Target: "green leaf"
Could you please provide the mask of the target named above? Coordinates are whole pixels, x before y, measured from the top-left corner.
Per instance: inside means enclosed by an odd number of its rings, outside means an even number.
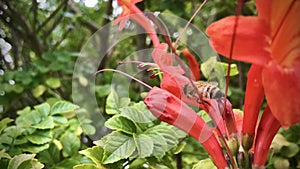
[[[61,86],[61,82],[59,78],[49,77],[51,78],[46,79],[46,82],[45,83],[51,88],[55,89],[60,87]]]
[[[33,107],[41,114],[41,117],[47,117],[49,115],[50,111],[50,105],[48,103],[44,103],[36,106]]]
[[[22,145],[22,150],[23,152],[38,153],[44,150],[49,148],[49,144],[45,143],[47,144],[40,145],[32,144],[27,144],[23,146]]]
[[[133,105],[134,106],[125,107],[121,108],[121,115],[135,122],[140,123],[150,123],[156,119],[152,114],[147,108],[143,102],[140,102]]]
[[[68,113],[74,111],[77,107],[78,109],[78,106],[66,101],[61,101],[57,102],[53,105],[51,109],[51,113],[49,114],[53,115],[60,114]]]
[[[207,159],[202,160],[198,162],[198,163],[194,165],[192,169],[209,169],[207,168],[212,169],[217,169],[217,168],[211,160],[212,159],[207,158]]]
[[[287,141],[285,137],[281,134],[276,134],[272,142],[271,147],[275,149],[276,151],[280,151],[280,149],[284,146],[289,146],[290,144],[291,143]]]
[[[7,152],[6,154],[4,149],[0,151],[0,161],[2,158],[11,159],[11,157]]]
[[[111,90],[111,91],[107,98],[106,103],[106,113],[109,114],[118,114],[119,112],[119,100],[118,96],[114,90]]]
[[[80,164],[75,166],[74,165],[73,169],[106,169],[103,167],[101,168],[100,166],[100,168],[92,164]]]
[[[236,64],[231,64],[230,67],[230,76],[235,76],[239,74],[238,68]],[[225,74],[226,72],[225,76],[227,76],[228,68],[228,63],[220,62],[216,62],[216,64],[221,64],[223,67]]]
[[[52,131],[50,130],[38,130],[33,133],[33,134],[25,136],[27,137],[27,138],[31,143],[40,145],[50,142],[52,139]]]
[[[28,114],[31,110],[32,109],[28,106],[23,109],[18,111],[17,112],[18,115]]]
[[[35,159],[31,159],[33,160],[28,160],[23,162],[19,167],[21,169],[41,169],[45,166],[44,165]]]
[[[54,144],[53,142],[48,146],[50,147],[46,149],[39,153],[39,161],[43,163],[46,163],[54,165],[58,162],[59,162],[60,158],[60,151],[56,144]]]
[[[22,134],[23,131],[24,133],[24,129],[22,128],[17,127],[19,126],[10,126],[6,128],[5,127],[4,131],[7,135],[13,138],[16,138]]]
[[[149,157],[152,153],[154,148],[154,144],[151,138],[152,137],[150,137],[145,134],[140,134],[138,135],[134,134],[133,137],[134,135],[134,139],[138,152],[138,157],[141,158]]]
[[[124,97],[120,99],[120,103],[119,107],[121,108],[122,107],[128,106],[130,103],[130,98],[126,98]]]
[[[12,158],[9,163],[7,169],[19,169],[20,165],[26,161],[31,160],[35,157],[35,154],[21,154],[19,155],[18,155]]]
[[[126,133],[128,134],[132,134],[136,132],[136,127],[133,122],[126,118],[119,115],[116,115],[106,121],[105,124],[105,126],[113,130],[121,131]]]
[[[51,116],[48,116],[47,118],[43,120],[39,123],[35,125],[31,126],[34,128],[39,129],[50,129],[54,128],[54,124],[53,120]]]
[[[19,126],[23,126],[30,127],[31,125],[40,123],[43,117],[42,117],[41,113],[36,110],[33,110],[27,113],[28,114],[23,114],[19,116],[16,120],[16,124]]]
[[[38,85],[37,87],[32,90],[32,93],[35,98],[37,98],[41,96],[42,94],[43,96],[43,94],[46,90],[47,88],[43,85]]]
[[[103,167],[101,161],[102,160],[104,151],[102,147],[98,146],[94,146],[94,147],[83,150],[79,152],[81,154],[86,156],[92,160],[97,166],[99,169],[99,167]]]
[[[56,165],[54,165],[56,166],[52,168],[54,169],[70,169],[74,167],[72,166],[75,166],[79,164],[79,161],[75,159],[69,158],[67,159],[66,159],[60,162]]]
[[[88,124],[85,123],[81,125],[81,127],[84,133],[88,135],[94,135],[96,131],[95,127],[89,124]]]
[[[153,143],[153,150],[152,155],[153,155],[160,158],[164,156],[167,151],[169,150],[168,147],[167,143],[165,139],[165,138],[155,131],[152,130],[152,132],[146,132],[147,136],[149,136]]]
[[[111,88],[111,86],[109,85],[100,85],[102,86],[97,86],[95,87],[95,91],[100,98],[103,97],[107,96],[110,92]]]
[[[13,122],[13,119],[7,118],[5,118],[1,120],[0,123],[0,134],[2,131],[3,130],[7,127],[7,124],[10,124],[8,123]]]
[[[109,134],[108,140],[104,146],[104,150],[106,151],[107,158],[105,159],[103,163],[106,164],[113,163],[118,161],[122,159],[125,159],[131,156],[136,148],[135,145],[134,139],[131,137],[129,137],[119,132],[111,132],[113,133]]]
[[[275,169],[289,169],[290,164],[288,159],[278,157],[274,159],[274,165]]]
[[[61,124],[67,124],[68,122],[67,118],[64,117],[59,115],[54,115],[56,116],[52,116],[52,118],[54,122],[54,123]]]
[[[280,153],[284,156],[290,158],[296,155],[299,151],[299,146],[297,144],[290,142],[291,143],[287,146],[283,146],[281,149]]]
[[[61,142],[63,147],[63,154],[65,157],[70,156],[71,156],[77,153],[80,147],[80,140],[75,134],[68,132],[67,132],[63,134],[60,139]]]
[[[170,149],[176,146],[177,146],[178,142],[178,140],[176,132],[175,133],[173,129],[172,131],[172,128],[160,124],[160,125],[155,126],[146,131],[146,133],[151,132],[149,133],[155,132],[153,133],[157,133],[164,138],[167,144],[167,148]]]

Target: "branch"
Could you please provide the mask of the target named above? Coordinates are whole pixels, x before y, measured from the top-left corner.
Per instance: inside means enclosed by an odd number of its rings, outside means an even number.
[[[63,0],[65,1],[62,1],[60,5],[56,8],[57,9],[53,11],[50,15],[42,24],[38,26],[37,31],[38,33],[41,29],[42,28],[48,23],[49,23],[50,20],[55,17],[55,16],[61,9],[62,8],[65,6],[68,0]]]
[[[86,21],[82,19],[78,20],[82,23],[81,24],[85,26],[93,33],[99,30],[101,28],[95,23],[90,21]],[[69,1],[68,5],[70,8],[74,13],[79,15],[82,14],[82,11],[76,7],[73,1],[71,1],[73,0]]]

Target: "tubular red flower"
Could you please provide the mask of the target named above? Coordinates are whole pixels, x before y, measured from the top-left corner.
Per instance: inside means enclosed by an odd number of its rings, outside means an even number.
[[[151,39],[153,43],[154,47],[156,47],[160,44],[156,32],[154,28],[151,24],[150,20],[146,17],[145,17],[143,13],[140,9],[135,6],[135,3],[143,1],[141,0],[118,0],[118,4],[122,6],[123,10],[123,11],[121,14],[113,23],[114,24],[120,23],[120,29],[123,29],[125,24],[129,18],[135,21],[136,22],[145,29]]]
[[[300,102],[298,98],[300,97],[300,71],[299,67],[300,63],[300,27],[297,18],[300,18],[300,1],[290,0],[285,1],[275,0],[257,0],[258,17],[245,17],[239,16],[236,32],[236,37],[232,57],[234,59],[262,66],[262,70],[256,72],[257,76],[262,78],[262,83],[265,93],[267,101],[274,116],[284,127],[288,127],[300,121]],[[232,32],[234,23],[236,21],[235,17],[228,17],[212,24],[207,29],[207,34],[211,37],[210,42],[217,51],[223,55],[229,57],[231,46],[223,42],[230,41],[234,33]],[[245,106],[260,101],[255,97],[246,95],[254,95],[247,92],[245,97],[250,99],[245,100]],[[277,99],[283,95],[278,94],[283,91],[288,94],[284,100]],[[244,125],[245,131],[251,133],[253,129],[246,130],[249,121]],[[245,110],[245,119],[249,117]],[[285,114],[281,113],[284,109]],[[257,115],[250,115],[253,117]]]
[[[264,98],[264,92],[262,84],[261,72],[263,68],[262,66],[257,65],[253,64],[250,69],[248,73],[248,78],[246,88],[245,101],[244,106],[244,110],[243,127],[242,132],[244,136],[243,138],[244,148],[248,150],[248,149],[252,147],[253,141],[254,138],[256,125],[261,106]]]
[[[274,117],[269,107],[270,106],[267,106],[264,111],[261,120],[259,124],[256,138],[255,142],[254,155],[254,163],[253,161],[254,166],[256,166],[261,167],[265,165],[270,146],[273,139],[278,131],[280,127],[280,125],[279,121],[275,118]]]
[[[221,148],[210,127],[206,124],[204,120],[199,117],[192,109],[175,96],[167,91],[156,87],[154,87],[147,95],[144,101],[148,108],[152,113],[156,117],[162,121],[166,122],[184,131],[193,137],[201,143],[211,156],[214,160],[214,161],[218,168],[223,168],[228,167]]]

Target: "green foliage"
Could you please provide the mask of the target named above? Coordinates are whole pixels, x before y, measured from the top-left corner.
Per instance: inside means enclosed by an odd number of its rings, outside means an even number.
[[[174,127],[158,121],[147,108],[143,102],[134,103],[130,103],[128,98],[119,98],[117,94],[112,89],[112,91],[107,98],[106,107],[106,111],[110,113],[113,116],[105,122],[105,126],[114,131],[94,143],[97,145],[80,152],[90,158],[93,162],[92,166],[89,163],[88,167],[106,167],[111,168],[111,165],[123,164],[126,160],[131,159],[127,165],[136,167],[148,163],[151,165],[155,166],[158,162],[163,165],[168,166],[172,165],[171,163],[167,164],[163,159],[170,155],[180,153],[183,149],[185,144],[180,144],[182,139],[186,137],[186,134]],[[137,162],[138,159],[146,159],[142,161]],[[79,165],[76,167],[85,167],[85,165]]]
[[[271,153],[272,152],[269,156],[268,168],[280,169],[289,168],[298,168],[300,164],[299,162],[300,154],[300,145],[299,136],[300,124],[295,124],[297,125],[292,126],[287,130],[282,130],[277,134],[273,140],[271,147],[272,149]]]
[[[81,157],[78,152],[81,148],[80,135],[92,133],[89,131],[84,131],[81,127],[79,122],[76,117],[75,109],[79,107],[67,101],[57,101],[50,103],[47,102],[34,106],[34,109],[27,107],[17,112],[18,116],[15,121],[14,120],[7,118],[0,120],[0,142],[1,156],[0,163],[9,168],[41,168],[45,165],[54,168],[69,168],[80,163],[78,161]],[[33,158],[37,155],[37,159]],[[16,124],[11,124],[14,121]],[[30,154],[23,154],[25,153],[32,153]]]

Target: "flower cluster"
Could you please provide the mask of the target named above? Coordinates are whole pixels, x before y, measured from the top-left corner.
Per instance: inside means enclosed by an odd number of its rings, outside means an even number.
[[[174,65],[173,56],[178,54],[167,52],[168,45],[160,42],[150,21],[135,5],[139,0],[118,0],[118,4],[123,7],[123,13],[116,19],[115,23],[120,23],[120,29],[124,27],[125,22],[130,19],[136,22],[146,30],[153,43],[154,49],[151,56],[163,73],[160,88],[156,87],[151,89],[144,101],[151,112],[160,120],[175,126],[184,131],[199,141],[206,149],[213,159],[218,168],[227,168],[230,164],[236,169],[235,161],[226,162],[222,148],[224,144],[231,157],[237,152],[238,146],[234,150],[226,144],[241,142],[245,153],[254,150],[254,157],[253,166],[264,167],[269,148],[273,138],[281,126],[286,128],[300,121],[300,26],[294,18],[300,18],[300,1],[292,0],[283,1],[273,0],[257,0],[256,4],[258,11],[258,16],[247,17],[241,16],[233,16],[222,19],[210,25],[206,32],[210,39],[210,43],[217,52],[227,57],[246,62],[253,63],[249,71],[245,97],[243,118],[234,112],[229,101],[225,98],[216,99],[206,98],[198,94],[193,97],[184,92],[186,84],[193,84],[200,79],[199,66],[193,55],[186,49],[182,50],[182,54],[187,58],[190,69],[190,73],[181,65]],[[192,104],[206,111],[213,120],[217,128],[217,133],[204,122],[188,104]],[[267,105],[258,126],[258,117],[263,101],[266,95]],[[229,42],[234,38],[233,48]],[[239,137],[239,132],[242,132],[242,138]]]

